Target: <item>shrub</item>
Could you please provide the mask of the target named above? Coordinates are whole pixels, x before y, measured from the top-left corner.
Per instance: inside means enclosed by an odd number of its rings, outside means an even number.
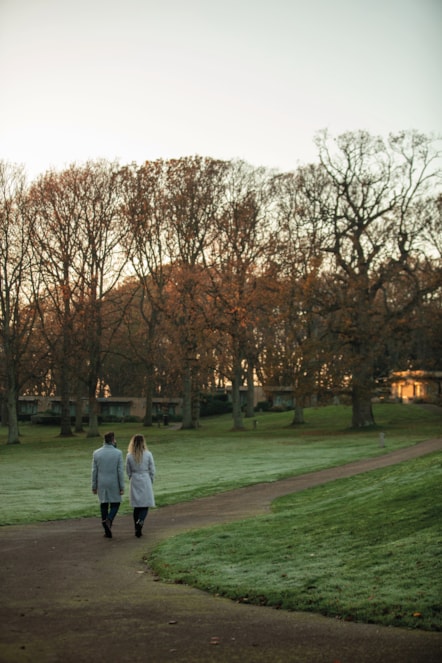
[[[232,406],[228,399],[227,394],[220,394],[218,395],[202,395],[200,402],[200,416],[204,417],[217,415],[228,414],[232,412]]]
[[[54,414],[50,412],[43,412],[31,416],[31,424],[50,425],[61,425],[61,419],[60,415]]]
[[[254,409],[255,409],[256,412],[266,412],[270,411],[271,405],[270,401],[264,400],[266,401],[262,401],[258,402]]]

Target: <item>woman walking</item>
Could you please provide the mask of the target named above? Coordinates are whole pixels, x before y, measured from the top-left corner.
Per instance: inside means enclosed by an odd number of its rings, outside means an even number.
[[[144,436],[139,434],[133,436],[129,444],[128,451],[126,458],[126,471],[130,481],[130,502],[133,509],[133,516],[135,527],[135,535],[141,538],[143,525],[148,513],[149,507],[155,506],[153,487],[153,483],[155,475],[155,466],[152,453],[147,449]]]

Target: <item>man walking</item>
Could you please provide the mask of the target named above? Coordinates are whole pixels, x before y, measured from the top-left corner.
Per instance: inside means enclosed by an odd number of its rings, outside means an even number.
[[[102,524],[107,538],[112,538],[112,534],[111,530],[113,521],[119,509],[124,491],[124,466],[122,452],[116,448],[116,442],[114,432],[105,433],[103,446],[93,452],[92,469],[92,492],[98,495],[101,512]]]

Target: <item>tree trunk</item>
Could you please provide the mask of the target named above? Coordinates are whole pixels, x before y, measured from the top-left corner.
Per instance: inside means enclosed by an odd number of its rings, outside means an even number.
[[[246,417],[250,418],[254,417],[254,392],[255,394],[253,375],[254,371],[253,370],[253,364],[250,360],[247,365],[247,398]]]
[[[154,365],[150,363],[146,365],[146,385],[145,389],[146,401],[145,410],[143,420],[143,426],[148,427],[153,427],[153,407],[152,403],[153,399],[154,369]]]
[[[196,429],[200,427],[200,398],[199,393],[195,392],[192,397],[192,423],[194,428]]]
[[[192,374],[190,362],[186,362],[184,370],[183,381],[183,416],[182,429],[193,429],[194,427],[193,419],[192,414]]]
[[[371,391],[358,385],[354,385],[352,389],[352,428],[364,428],[375,425],[371,399]]]
[[[15,387],[15,380],[13,380],[13,384],[8,385],[7,394],[8,427],[7,445],[20,443],[18,422],[17,403],[17,395]]]
[[[8,417],[7,400],[3,397],[2,396],[0,400],[1,414],[1,426],[3,427],[7,427],[8,425]]]
[[[372,363],[370,357],[370,348],[368,343],[361,345],[353,363],[352,388],[352,428],[365,428],[375,425],[371,399],[372,399],[373,378],[372,377]]]
[[[75,433],[79,433],[83,432],[83,414],[82,399],[81,394],[79,389],[76,397],[75,420]]]
[[[63,362],[62,360],[61,373],[61,420],[60,437],[72,437],[70,406],[70,386],[67,374],[66,359],[66,354]]]
[[[87,435],[86,433],[87,438],[95,437],[99,437],[100,435],[98,428],[98,411],[97,413],[98,406],[96,396],[96,385],[94,384],[89,386],[89,394],[88,398],[89,406],[89,417]]]
[[[232,387],[232,406],[233,426],[234,430],[244,430],[243,419],[241,409],[240,390],[242,369],[240,363],[237,363],[234,368],[233,374]]]
[[[153,388],[151,383],[146,386],[146,401],[144,414],[143,421],[143,426],[148,427],[153,427],[153,408],[152,404],[153,396]]]
[[[292,420],[292,425],[296,425],[303,424],[305,423],[304,414],[304,408],[302,404],[300,399],[297,398],[295,403],[293,419]]]

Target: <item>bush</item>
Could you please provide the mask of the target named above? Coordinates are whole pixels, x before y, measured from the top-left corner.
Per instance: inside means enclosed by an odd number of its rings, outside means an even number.
[[[31,424],[50,425],[61,425],[61,419],[60,415],[54,414],[50,412],[43,412],[31,416]]]
[[[254,409],[255,409],[256,412],[266,412],[270,411],[271,405],[270,401],[264,400],[266,401],[262,401],[258,402]]]
[[[104,423],[140,423],[141,419],[133,415],[104,415],[98,419]]]
[[[47,425],[49,426],[54,425],[61,426],[61,418],[60,414],[49,412],[43,412],[31,416],[30,419],[31,424],[42,425]],[[87,425],[89,422],[88,416],[84,415],[82,418],[82,423]],[[70,420],[71,426],[75,425],[75,417],[71,416]],[[100,416],[98,416],[98,422],[99,424],[103,423],[104,419]]]
[[[205,395],[201,397],[200,404],[200,416],[203,417],[227,414],[232,413],[232,404],[228,400],[227,394],[220,394],[218,395]]]

